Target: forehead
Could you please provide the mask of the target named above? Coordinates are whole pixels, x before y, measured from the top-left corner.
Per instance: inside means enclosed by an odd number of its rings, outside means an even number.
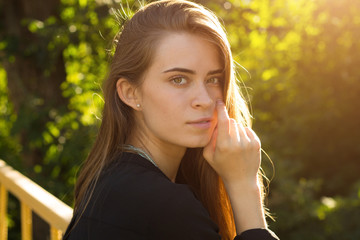
[[[196,34],[192,34],[184,32],[179,33],[167,33],[160,41],[155,51],[152,66],[164,70],[171,67],[181,67],[191,69],[205,70],[206,71],[223,68],[224,63],[222,62],[219,47],[206,38]]]

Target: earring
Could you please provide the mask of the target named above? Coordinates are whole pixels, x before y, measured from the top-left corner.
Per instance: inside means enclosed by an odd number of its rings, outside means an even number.
[[[141,105],[139,104],[136,105],[139,109]]]

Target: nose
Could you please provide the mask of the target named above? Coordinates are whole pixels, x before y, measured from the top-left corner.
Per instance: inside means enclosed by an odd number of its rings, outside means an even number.
[[[200,83],[202,84],[196,84],[195,88],[193,92],[193,96],[192,105],[193,108],[203,108],[205,109],[210,107],[214,102],[214,101],[211,97],[208,90],[205,85],[206,84]]]

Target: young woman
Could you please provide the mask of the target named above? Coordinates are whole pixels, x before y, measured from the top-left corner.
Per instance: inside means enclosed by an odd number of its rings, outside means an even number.
[[[250,120],[248,109],[238,90],[234,75],[232,57],[226,35],[218,20],[211,12],[196,4],[186,1],[167,0],[156,2],[143,7],[126,24],[117,38],[117,45],[108,77],[104,84],[105,103],[102,122],[96,141],[80,173],[76,186],[74,216],[65,235],[65,239],[234,239],[278,239],[273,233],[267,229],[262,202],[262,189],[258,173],[260,162],[260,141],[254,132],[249,128]]]

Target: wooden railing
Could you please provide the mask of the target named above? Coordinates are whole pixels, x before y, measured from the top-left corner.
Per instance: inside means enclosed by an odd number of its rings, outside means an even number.
[[[21,207],[21,230],[22,240],[32,240],[32,212],[34,211],[50,225],[50,240],[60,240],[68,225],[71,219],[73,210],[68,206],[35,183],[17,171],[16,171],[9,166],[4,161],[0,159],[0,240],[6,240],[8,231],[7,222],[7,209],[8,191],[19,199]]]

